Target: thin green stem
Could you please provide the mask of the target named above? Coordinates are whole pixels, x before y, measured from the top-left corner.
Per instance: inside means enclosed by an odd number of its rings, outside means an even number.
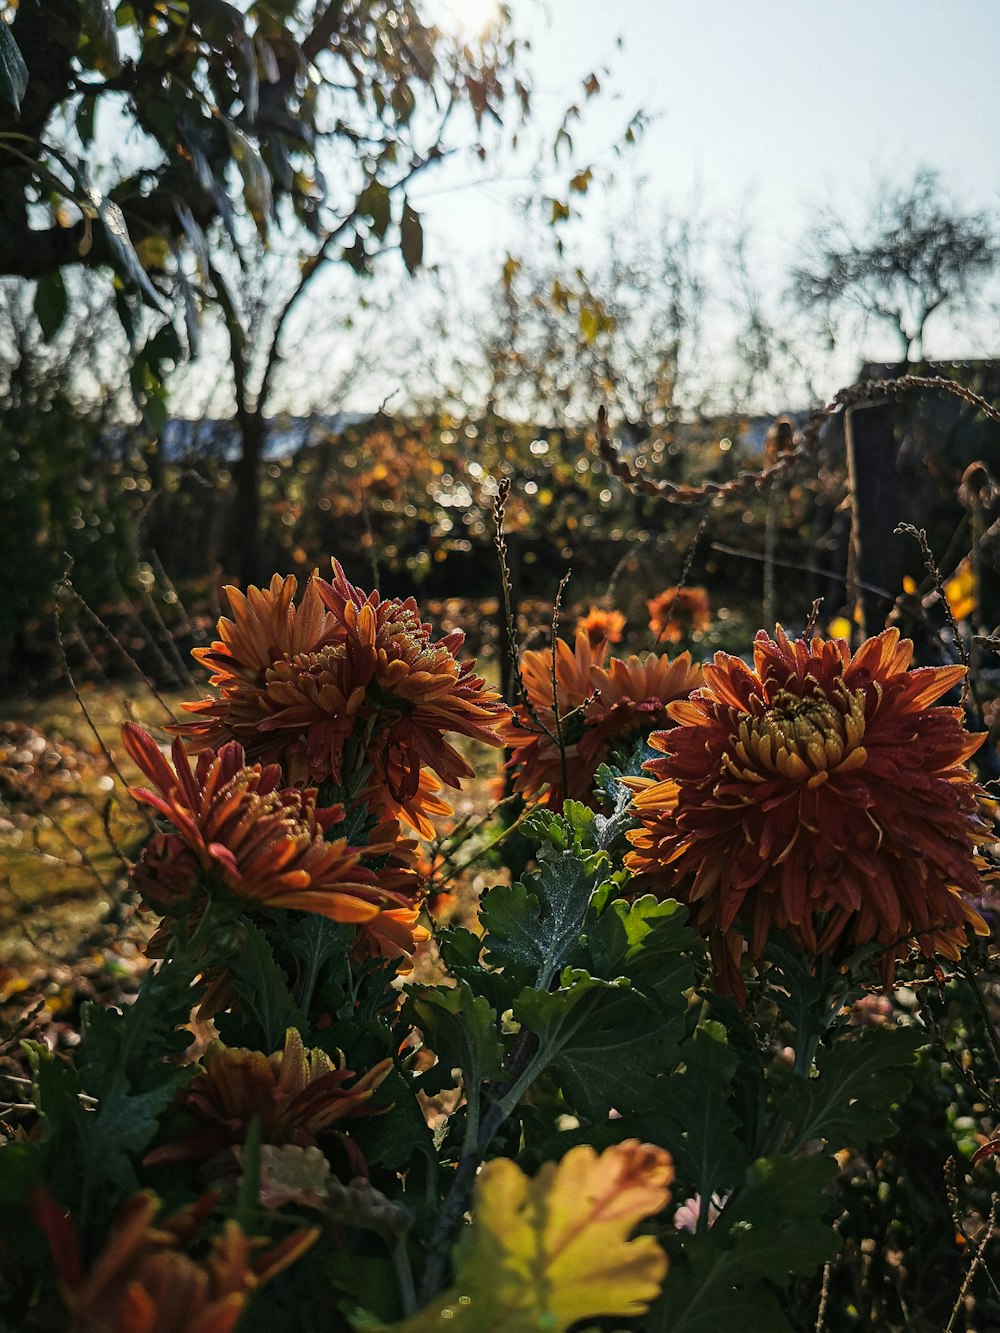
[[[997,1068],[998,1076],[1000,1076],[1000,1038],[978,975],[967,957],[963,957],[961,965],[962,973],[973,992]]]

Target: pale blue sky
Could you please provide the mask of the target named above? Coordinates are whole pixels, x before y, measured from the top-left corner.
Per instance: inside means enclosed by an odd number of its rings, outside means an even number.
[[[570,253],[595,258],[607,227],[633,207],[640,225],[655,233],[662,212],[702,217],[709,248],[734,235],[740,218],[751,232],[754,277],[765,294],[782,294],[805,231],[822,207],[832,205],[847,222],[869,212],[880,182],[905,186],[920,168],[938,171],[944,190],[963,211],[1000,211],[1000,118],[996,88],[1000,66],[1000,0],[617,0],[510,0],[515,26],[532,37],[535,88],[532,120],[521,153],[478,167],[466,157],[453,159],[420,180],[412,195],[425,220],[425,259],[465,275],[460,279],[489,300],[505,251],[521,253],[533,246],[517,204],[528,193],[564,193],[572,171],[598,162],[617,171],[615,190],[593,189],[583,205],[583,220],[565,233]],[[613,70],[602,95],[588,104],[571,154],[541,185],[529,176],[541,141],[550,143],[563,110],[581,91],[582,79],[605,64]],[[988,356],[1000,353],[1000,317],[950,322],[943,310],[928,327],[925,353],[932,357]],[[831,354],[817,390],[834,389],[853,378],[862,356],[893,357],[897,340],[875,328]],[[652,122],[626,165],[609,152],[634,110],[642,107]],[[708,356],[724,360],[732,345],[725,311],[705,320]],[[456,9],[479,14],[487,0],[428,0],[445,16]]]
[[[511,0],[515,23],[532,32],[538,116],[550,125],[592,68],[611,63],[613,96],[603,99],[578,139],[575,156],[581,166],[600,154],[628,109],[639,106],[656,117],[633,161],[649,183],[650,199],[680,207],[696,188],[711,207],[731,209],[747,205],[759,224],[778,238],[795,239],[815,206],[842,196],[845,212],[882,177],[906,178],[920,165],[936,169],[959,202],[973,209],[1000,201],[1000,116],[996,94],[1000,66],[1000,0],[623,0],[548,0],[548,21],[538,0]],[[501,246],[511,233],[507,206],[519,193],[517,165],[510,165],[512,180],[491,184],[479,194],[468,188],[468,165],[426,180],[420,193],[444,252]],[[461,6],[463,0],[438,0],[438,4]]]

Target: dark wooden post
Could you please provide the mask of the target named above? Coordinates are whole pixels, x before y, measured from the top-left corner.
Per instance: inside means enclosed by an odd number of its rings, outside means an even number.
[[[856,595],[862,610],[862,630],[866,637],[879,632],[901,588],[903,574],[901,541],[893,532],[904,517],[895,428],[895,403],[889,400],[852,407],[846,413],[845,432],[852,511],[853,574],[857,582]]]

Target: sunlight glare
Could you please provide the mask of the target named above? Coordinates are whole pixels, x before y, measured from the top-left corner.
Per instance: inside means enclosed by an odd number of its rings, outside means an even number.
[[[500,0],[429,0],[427,7],[429,19],[444,32],[465,41],[472,41],[484,37],[490,28],[495,26],[500,16]]]

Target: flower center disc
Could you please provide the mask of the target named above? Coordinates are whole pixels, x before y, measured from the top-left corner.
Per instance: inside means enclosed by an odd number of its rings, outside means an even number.
[[[868,756],[860,743],[865,731],[865,698],[863,692],[838,691],[838,697],[834,698],[813,694],[801,697],[783,689],[776,693],[769,706],[758,716],[745,719],[740,725],[736,752],[740,759],[771,776],[775,773],[816,786],[824,782],[832,769],[848,770],[862,765]]]

